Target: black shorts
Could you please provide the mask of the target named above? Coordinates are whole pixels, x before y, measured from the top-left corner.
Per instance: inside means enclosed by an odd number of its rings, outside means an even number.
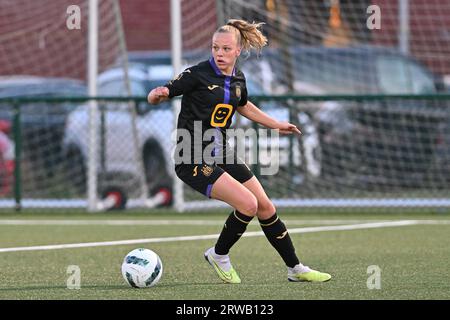
[[[225,172],[231,175],[235,179],[241,183],[245,182],[252,178],[253,174],[249,168],[245,163],[241,162],[242,163],[224,164],[179,164],[175,166],[175,171],[178,177],[184,182],[191,187],[209,198],[211,197],[211,193],[212,187],[216,180]]]

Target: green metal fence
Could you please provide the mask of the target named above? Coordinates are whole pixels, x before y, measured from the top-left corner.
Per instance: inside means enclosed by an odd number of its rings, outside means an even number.
[[[271,197],[280,205],[299,207],[367,207],[376,206],[433,207],[450,208],[450,94],[398,95],[252,96],[250,100],[277,119],[294,123],[302,130],[303,136],[279,137],[279,169],[275,175],[266,176],[260,173],[265,165],[261,154],[261,140],[255,144],[257,159],[251,166]],[[173,130],[173,112],[166,106],[149,106],[145,97],[19,97],[0,100],[0,108],[11,108],[13,131],[10,136],[15,146],[14,186],[9,194],[0,195],[0,208],[51,207],[84,207],[86,203],[86,142],[80,142],[82,161],[77,163],[74,154],[63,156],[58,154],[67,147],[68,118],[87,120],[82,117],[73,117],[83,107],[86,116],[87,101],[97,101],[99,108],[100,133],[99,198],[109,186],[122,186],[131,206],[134,198],[139,197],[139,180],[125,169],[121,173],[121,166],[133,165],[133,157],[127,157],[131,139],[125,134],[132,122],[118,118],[131,114],[130,104],[135,109],[141,141],[134,158],[143,156],[147,187],[151,196],[156,188],[163,186],[170,188],[175,177],[169,166],[157,161],[167,161],[171,142],[167,134]],[[33,126],[38,126],[27,112],[39,110],[45,104],[48,115],[37,113],[45,130],[57,125],[58,138],[53,138],[45,131],[33,130]],[[185,188],[184,201],[191,202],[203,199],[201,195]],[[86,123],[71,123],[76,130],[74,136],[86,134]],[[258,129],[262,127],[244,119],[236,119],[241,127]],[[124,154],[123,164],[111,158],[120,153]],[[124,130],[123,139],[113,133]],[[149,176],[148,171],[159,173],[159,177]],[[66,112],[59,114],[64,103]],[[107,168],[116,162],[114,169]],[[59,122],[52,120],[56,114]],[[155,162],[159,167],[151,168]]]

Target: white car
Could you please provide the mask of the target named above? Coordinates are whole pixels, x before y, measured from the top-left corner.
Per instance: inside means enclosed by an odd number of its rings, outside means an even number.
[[[171,182],[174,173],[171,158],[171,136],[174,125],[174,117],[169,103],[164,103],[157,106],[151,106],[146,103],[128,103],[108,102],[99,104],[99,160],[98,165],[100,193],[112,186],[120,186],[129,195],[139,191],[139,180],[144,170],[147,184],[152,194],[155,188],[165,187],[170,190]],[[134,65],[130,67],[128,74],[131,93],[125,84],[125,76],[122,68],[111,69],[98,76],[98,96],[146,96],[151,89],[164,84],[172,77],[171,69],[158,66],[151,68]],[[81,192],[85,191],[89,140],[89,106],[85,104],[80,106],[70,113],[67,119],[63,143],[63,149],[66,156],[67,170],[71,179]],[[133,125],[133,113],[130,108],[136,109],[135,125]]]

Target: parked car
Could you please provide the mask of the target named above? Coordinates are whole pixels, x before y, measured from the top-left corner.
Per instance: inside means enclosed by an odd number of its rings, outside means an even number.
[[[442,77],[434,74],[424,65],[410,56],[405,55],[392,48],[378,46],[362,45],[349,47],[297,46],[293,46],[288,49],[272,48],[263,51],[260,56],[252,56],[243,64],[244,70],[250,72],[262,82],[267,82],[272,92],[281,93],[296,93],[295,87],[297,82],[307,83],[319,87],[328,94],[421,94],[434,93],[438,91],[445,91],[444,81]]]
[[[123,195],[130,196],[138,196],[140,177],[144,174],[151,195],[162,187],[171,192],[171,181],[173,173],[171,158],[171,136],[174,120],[170,105],[167,101],[156,107],[144,102],[136,105],[127,103],[109,102],[99,104],[100,115],[100,136],[99,151],[100,157],[98,165],[100,192],[113,187],[120,188]],[[130,64],[128,75],[130,86],[130,93],[125,82],[125,73],[121,67],[111,68],[98,76],[98,95],[103,96],[138,96],[145,97],[152,88],[162,85],[172,78],[171,70],[161,66],[150,68],[140,64]],[[89,142],[89,106],[84,104],[78,107],[69,114],[66,124],[63,141],[63,151],[66,161],[68,173],[81,192],[85,192]],[[169,203],[172,199],[169,195],[165,204]],[[136,114],[135,123],[133,126],[133,114]],[[137,142],[133,131],[136,127]],[[140,165],[142,159],[144,173]]]
[[[319,135],[320,147],[315,149],[319,153],[314,160],[320,162],[320,175],[316,175],[322,182],[333,181],[343,185],[360,186],[365,188],[428,187],[440,180],[440,173],[437,164],[439,152],[443,147],[445,130],[449,122],[449,107],[445,102],[426,100],[369,100],[355,101],[350,99],[346,101],[334,101],[326,105],[318,103],[291,103],[292,108],[310,114]],[[245,63],[255,76],[260,75],[262,83],[267,82],[271,87],[272,92],[283,93],[310,94],[308,87],[316,87],[321,94],[433,94],[442,89],[442,81],[416,60],[389,48],[367,46],[343,48],[311,47],[298,46],[289,48],[289,57],[293,60],[281,62],[279,49],[268,50],[258,59],[250,60]]]
[[[24,158],[30,163],[32,172],[41,174],[46,177],[54,176],[55,167],[61,163],[61,147],[66,117],[70,111],[74,109],[76,105],[75,103],[59,103],[32,102],[20,105],[20,110],[22,145]],[[77,96],[84,96],[88,93],[86,87],[83,82],[75,80],[62,78],[49,78],[29,76],[10,76],[6,77],[0,77],[0,98],[33,97],[54,97]],[[0,101],[0,120],[5,120],[12,124],[14,113],[14,106],[10,103]],[[44,182],[42,178],[36,178],[39,182]]]

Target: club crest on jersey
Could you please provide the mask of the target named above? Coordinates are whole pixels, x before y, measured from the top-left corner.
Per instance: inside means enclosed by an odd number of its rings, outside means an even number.
[[[241,88],[240,86],[236,86],[236,92],[235,90],[237,98],[240,99],[241,97]]]
[[[213,168],[209,166],[205,165],[204,164],[201,170],[204,176],[208,177],[212,174],[213,170]]]

